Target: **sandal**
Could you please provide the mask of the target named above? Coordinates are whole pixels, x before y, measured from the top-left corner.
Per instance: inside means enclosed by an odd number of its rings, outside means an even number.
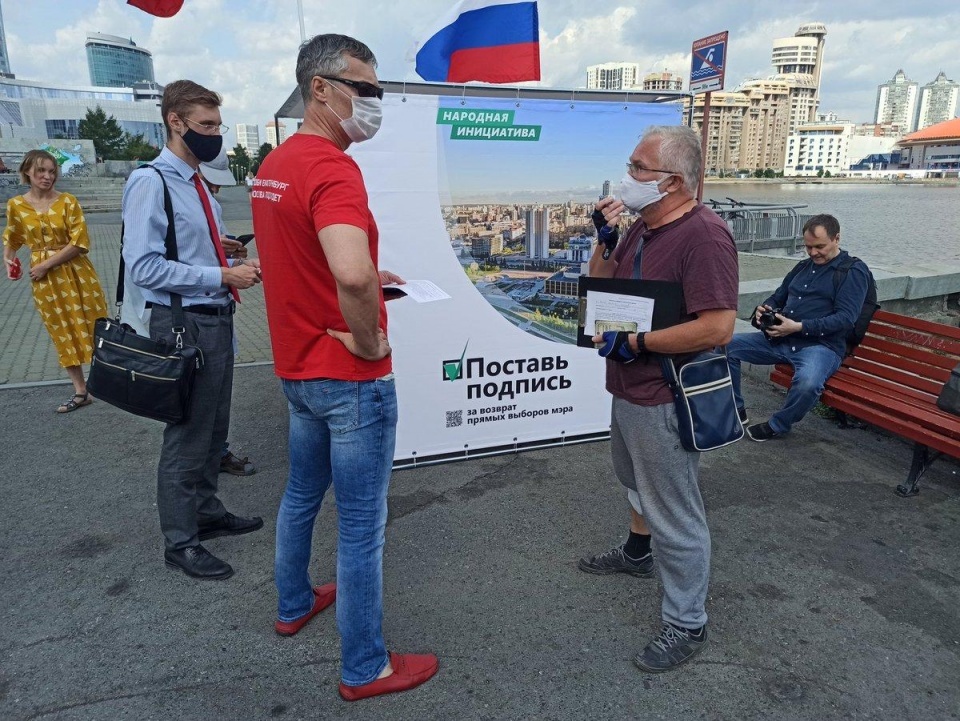
[[[56,410],[57,413],[67,413],[92,403],[92,399],[89,398],[89,392],[81,394],[75,394],[67,401],[59,405]]]

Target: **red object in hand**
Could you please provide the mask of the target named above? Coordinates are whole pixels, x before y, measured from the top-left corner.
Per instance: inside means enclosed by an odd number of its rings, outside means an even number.
[[[17,280],[21,278],[22,274],[22,267],[19,258],[14,258],[12,262],[8,267],[8,278],[12,280]]]

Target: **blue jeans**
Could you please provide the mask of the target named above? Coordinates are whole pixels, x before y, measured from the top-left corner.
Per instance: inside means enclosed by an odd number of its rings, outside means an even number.
[[[289,478],[277,517],[275,579],[279,595],[278,614],[281,621],[293,621],[309,612],[315,602],[308,570],[314,524],[327,488],[333,483],[338,515],[337,591],[336,616],[341,639],[342,681],[352,687],[374,681],[389,661],[382,634],[382,556],[387,515],[387,493],[394,455],[397,405],[394,380],[390,378],[362,382],[325,379],[305,381],[281,381],[289,406]]]
[[[827,381],[839,368],[842,358],[829,348],[820,344],[792,349],[789,336],[783,341],[772,343],[760,332],[735,334],[727,348],[727,352],[735,398],[738,408],[744,408],[744,401],[741,392],[741,361],[759,365],[771,365],[788,362],[794,369],[794,376],[783,407],[769,418],[768,422],[774,433],[785,434],[815,406]]]

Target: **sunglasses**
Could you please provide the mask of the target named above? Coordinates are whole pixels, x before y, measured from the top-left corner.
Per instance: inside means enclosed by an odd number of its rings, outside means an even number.
[[[364,97],[371,98],[375,97],[382,100],[384,93],[384,88],[362,81],[356,81],[338,77],[330,76],[318,76],[324,79],[341,83],[355,89],[360,97]]]

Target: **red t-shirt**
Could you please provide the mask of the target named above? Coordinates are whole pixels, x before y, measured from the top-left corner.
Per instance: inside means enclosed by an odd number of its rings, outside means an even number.
[[[251,192],[254,228],[261,265],[268,322],[277,376],[291,380],[330,378],[342,380],[371,380],[391,373],[391,357],[372,362],[352,355],[340,341],[326,334],[327,329],[349,331],[339,307],[336,283],[318,238],[318,231],[333,224],[349,224],[366,232],[373,265],[378,263],[378,230],[369,208],[361,171],[354,160],[328,139],[298,132],[269,154],[261,166]],[[387,316],[381,292],[379,327],[386,332]]]
[[[637,221],[614,252],[613,258],[618,264],[614,273],[614,278],[629,278],[633,277],[634,261],[640,240],[644,239],[640,277],[645,280],[673,281],[681,284],[683,292],[683,322],[693,320],[697,313],[708,310],[737,309],[739,288],[738,259],[734,241],[726,224],[714,211],[699,203],[696,207],[673,222],[649,231],[641,221]],[[658,358],[651,355],[626,365],[607,360],[606,387],[612,395],[638,405],[658,405],[672,402],[672,394],[663,376]]]

